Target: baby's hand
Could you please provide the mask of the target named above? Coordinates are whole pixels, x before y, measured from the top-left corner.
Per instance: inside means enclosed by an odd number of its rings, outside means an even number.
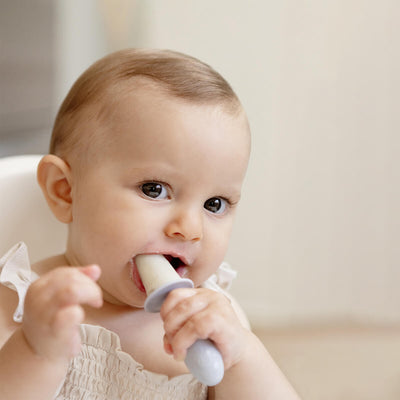
[[[76,355],[80,351],[81,341],[78,326],[84,319],[84,311],[81,305],[86,304],[97,308],[102,306],[102,293],[100,288],[95,282],[101,274],[100,268],[94,265],[79,268],[71,267],[63,267],[57,268],[42,276],[29,287],[25,301],[22,330],[29,345],[36,354],[51,360],[66,360]]]
[[[180,360],[185,359],[187,349],[198,339],[208,339],[212,340],[220,352],[224,362],[225,370],[229,369],[239,361],[245,349],[248,330],[242,326],[228,298],[222,294],[212,290],[199,288],[200,289],[177,289],[172,291],[164,302],[161,309],[161,316],[164,322],[165,335],[164,340],[164,347],[167,353],[174,355],[175,359]]]

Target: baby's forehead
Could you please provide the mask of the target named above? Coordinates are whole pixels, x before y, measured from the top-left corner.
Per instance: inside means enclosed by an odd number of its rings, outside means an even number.
[[[167,108],[173,103],[173,111],[181,108],[184,113],[191,113],[191,109],[197,113],[207,113],[211,111],[220,114],[224,118],[237,120],[243,127],[246,142],[248,142],[249,132],[246,114],[241,106],[234,109],[220,101],[197,102],[192,100],[183,99],[173,95],[161,85],[148,79],[135,79],[127,85],[110,87],[100,99],[87,107],[80,119],[83,126],[79,129],[86,133],[84,140],[85,144],[82,148],[86,148],[89,153],[98,157],[114,142],[118,142],[118,135],[129,130],[130,135],[135,135],[135,124],[145,124],[149,123],[148,112],[154,112],[154,118],[158,118],[160,109]],[[174,118],[173,112],[167,118]],[[141,116],[146,113],[146,117]]]
[[[211,98],[206,101],[203,99],[189,99],[178,96],[173,93],[163,84],[151,79],[134,77],[124,85],[116,85],[110,86],[101,98],[93,105],[96,109],[97,118],[102,124],[109,125],[117,125],[125,115],[140,115],[144,108],[157,110],[158,109],[168,107],[168,104],[174,104],[175,107],[181,108],[188,112],[192,109],[198,112],[202,110],[207,113],[211,108],[217,113],[225,114],[227,118],[247,119],[246,114],[241,104],[230,99]]]
[[[154,101],[154,106],[164,103],[175,102],[183,105],[202,106],[210,106],[223,109],[226,113],[234,115],[242,112],[243,108],[237,98],[233,98],[217,96],[210,96],[206,99],[202,96],[191,95],[186,97],[183,93],[177,94],[174,89],[162,82],[146,77],[140,76],[136,76],[119,82],[115,82],[105,87],[103,96],[99,96],[98,103],[102,112],[111,111],[116,111],[122,105],[127,102],[131,102],[135,98],[139,99],[146,95],[146,97],[151,97]],[[152,103],[147,105],[151,107]]]

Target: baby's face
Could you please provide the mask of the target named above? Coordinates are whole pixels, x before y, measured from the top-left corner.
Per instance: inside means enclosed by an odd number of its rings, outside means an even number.
[[[97,262],[103,270],[99,282],[107,302],[141,307],[146,297],[137,274],[135,258],[138,254],[165,254],[172,260],[180,275],[192,279],[197,287],[213,273],[224,259],[248,161],[249,145],[249,135],[246,117],[242,114],[233,116],[225,112],[222,108],[211,105],[195,105],[160,94],[154,89],[141,89],[140,95],[132,96],[128,95],[121,101],[112,116],[106,145],[93,144],[92,152],[97,152],[96,156],[89,156],[84,169],[77,172],[72,164],[73,184],[73,220],[70,225],[67,256],[71,263],[78,265]]]

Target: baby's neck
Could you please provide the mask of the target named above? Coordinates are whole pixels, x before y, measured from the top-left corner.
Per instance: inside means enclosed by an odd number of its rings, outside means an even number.
[[[60,255],[53,256],[39,261],[31,265],[32,270],[38,274],[40,276],[44,275],[46,273],[57,267],[64,266],[69,266],[69,264],[64,254],[60,254]]]

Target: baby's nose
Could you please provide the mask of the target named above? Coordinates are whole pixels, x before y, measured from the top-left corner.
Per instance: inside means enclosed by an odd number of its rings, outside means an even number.
[[[173,216],[165,227],[164,232],[168,237],[173,238],[184,241],[188,241],[197,242],[201,240],[203,236],[203,224],[201,216],[199,212],[187,210],[178,210]]]

